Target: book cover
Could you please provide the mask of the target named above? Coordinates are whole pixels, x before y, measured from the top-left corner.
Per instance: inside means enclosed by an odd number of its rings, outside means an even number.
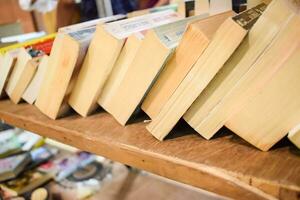
[[[35,170],[31,170],[24,173],[19,177],[15,179],[8,181],[4,183],[0,184],[1,189],[5,192],[4,196],[8,197],[12,197],[16,196],[21,195],[34,189],[44,184],[50,180],[52,179],[51,175],[41,172]]]
[[[67,177],[79,168],[83,167],[92,162],[95,160],[95,156],[89,153],[85,152],[77,152],[76,154],[72,156],[68,155],[65,156],[56,160],[50,161],[42,165],[38,168],[39,171],[51,174],[55,177],[55,180],[59,181]]]
[[[30,157],[29,154],[26,153],[18,155],[9,157],[8,158],[0,159],[0,182],[5,181],[9,179],[15,178],[25,167],[30,161]]]

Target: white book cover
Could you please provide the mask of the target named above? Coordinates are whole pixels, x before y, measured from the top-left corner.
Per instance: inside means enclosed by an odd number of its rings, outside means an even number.
[[[97,19],[72,25],[60,28],[58,31],[60,33],[69,33],[80,30],[80,29],[84,29],[89,28],[95,26],[99,24],[105,23],[113,21],[116,21],[121,19],[126,18],[126,15],[113,15],[115,16],[111,16]]]
[[[109,33],[115,37],[119,39],[123,39],[126,38],[132,34],[136,32],[140,32],[144,30],[153,28],[158,26],[176,21],[180,19],[183,19],[174,11],[170,10],[166,10],[166,11],[148,14],[119,21],[107,24],[104,25],[104,29]]]

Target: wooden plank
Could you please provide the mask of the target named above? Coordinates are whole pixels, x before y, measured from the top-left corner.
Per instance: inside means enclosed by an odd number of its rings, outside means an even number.
[[[101,112],[86,118],[82,118],[77,115],[73,115],[57,120],[52,120],[43,115],[33,106],[26,104],[15,105],[8,100],[0,101],[0,118],[10,124],[39,134],[87,151],[104,156],[113,160],[152,172],[165,177],[191,185],[222,195],[237,199],[272,199],[272,196],[251,185],[251,179],[260,185],[264,184],[264,188],[275,188],[296,192],[300,192],[300,159],[299,155],[294,154],[292,150],[297,150],[291,146],[283,147],[266,152],[261,152],[247,144],[235,136],[229,134],[207,141],[199,136],[195,133],[185,134],[181,136],[170,138],[163,142],[156,141],[145,128],[145,123],[136,123],[123,127],[116,122],[108,113]]]

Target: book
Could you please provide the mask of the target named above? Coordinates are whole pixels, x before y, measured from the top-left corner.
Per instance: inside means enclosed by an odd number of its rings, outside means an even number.
[[[126,18],[126,16],[121,14],[119,15],[117,15],[109,17],[97,19],[91,20],[81,23],[79,23],[63,27],[59,28],[58,32],[61,33],[71,33],[75,31],[77,31],[81,29],[84,29],[93,27],[99,24],[102,24],[103,22],[107,22],[107,23],[116,21],[121,20]]]
[[[224,71],[220,71],[224,76],[220,75],[217,80],[219,82],[213,82],[219,91],[217,91],[221,98],[219,97],[215,100],[210,99],[206,102],[211,108],[205,111],[208,113],[201,116],[205,116],[201,122],[194,125],[192,125],[198,132],[206,138],[210,138],[229,120],[230,116],[234,114],[235,110],[239,109],[243,99],[247,99],[245,94],[242,99],[242,91],[246,92],[247,88],[252,88],[250,87],[256,83],[251,84],[247,81],[251,79],[252,81],[256,80],[252,76],[257,68],[257,60],[261,58],[272,43],[286,25],[287,21],[295,14],[291,5],[288,5],[286,1],[276,0],[271,3],[267,9],[265,18],[259,22],[260,27],[256,26],[252,28],[258,28],[258,38],[260,32],[265,29],[268,25],[264,25],[271,20],[274,20],[274,26],[269,27],[270,32],[268,37],[263,37],[263,41],[259,40],[250,45],[246,44],[248,46],[245,50],[249,49],[244,56],[240,56],[231,61],[232,62],[225,66]],[[280,10],[281,15],[278,14],[278,10]],[[240,86],[236,86],[238,82]],[[275,19],[278,20],[275,24]],[[243,78],[245,82],[241,81]],[[243,88],[241,90],[237,88]],[[242,51],[241,55],[243,55]]]
[[[6,87],[5,89],[6,93],[9,97],[13,103],[18,104],[21,100],[22,95],[28,85],[33,77],[36,71],[37,67],[39,63],[39,58],[32,59],[34,58],[29,54],[25,48],[21,48],[17,56],[17,60],[14,67],[12,71]]]
[[[26,172],[27,170],[31,170],[38,167],[44,163],[45,163],[55,156],[58,152],[58,149],[52,147],[50,148],[46,146],[43,146],[32,150],[29,154],[30,154],[30,162],[25,168]]]
[[[21,154],[5,158],[1,159],[0,160],[0,182],[6,181],[17,177],[24,169],[26,165],[30,162],[30,157],[28,153],[23,153],[25,154]]]
[[[106,105],[109,100],[110,102],[110,100],[122,81],[124,76],[130,65],[133,61],[137,52],[141,45],[147,30],[143,30],[145,31],[138,32],[133,34],[128,37],[125,43],[109,76],[107,80],[104,85],[103,89],[97,102],[101,105]]]
[[[45,71],[46,75],[40,86],[40,90],[36,98],[35,105],[42,113],[53,119],[55,119],[59,116],[63,115],[67,112],[69,107],[64,103],[64,99],[66,95],[73,73],[74,69],[80,67],[80,63],[79,58],[80,46],[84,55],[84,45],[80,45],[85,42],[85,35],[87,34],[77,31],[80,33],[75,32],[74,37],[77,35],[82,36],[78,41],[71,36],[72,35],[62,33],[57,35],[52,48],[52,51],[49,57],[48,64],[49,68]],[[93,30],[89,29],[85,31],[92,36]],[[68,49],[68,51],[64,51],[64,49]]]
[[[222,114],[226,116],[227,120],[225,126],[256,147],[261,150],[267,151],[280,140],[287,135],[288,132],[300,122],[300,97],[298,93],[299,89],[300,62],[299,58],[300,48],[300,18],[296,14],[288,23],[269,48],[264,53],[261,57],[242,78],[228,95],[233,95],[229,97],[234,99],[234,105],[224,104],[225,106],[229,105]],[[231,108],[229,116],[226,109]]]
[[[165,25],[150,30],[146,33],[145,38],[142,43],[134,58],[130,64],[127,70],[122,77],[119,77],[118,86],[115,90],[111,91],[110,96],[103,99],[100,97],[98,103],[108,112],[113,115],[120,124],[125,125],[126,123],[138,107],[157,76],[167,61],[172,55],[181,38],[187,27],[188,23],[202,19],[208,15],[203,15],[184,19]],[[151,53],[155,48],[155,54]]]
[[[213,133],[207,134],[199,129],[199,125],[208,115],[240,78],[251,66],[270,44],[278,33],[285,22],[292,14],[292,11],[286,6],[285,1],[276,0],[268,6],[256,23],[251,29],[245,39],[235,53],[224,66],[188,110],[184,116],[185,121],[206,139],[210,139],[213,135]],[[280,14],[278,14],[277,10],[281,10]],[[271,19],[273,23],[269,23]]]
[[[13,50],[23,47],[27,48],[25,47],[31,46],[38,43],[44,43],[45,41],[54,40],[55,36],[56,38],[56,33],[52,33],[54,34],[51,34],[38,38],[23,42],[11,45],[1,48],[0,49],[0,54],[2,54],[2,55],[11,50]]]
[[[70,175],[78,169],[84,167],[89,164],[96,160],[94,155],[87,152],[79,151],[81,152],[77,152],[75,155],[69,156],[71,155],[66,155],[60,158],[54,160],[50,160],[50,161],[45,163],[38,167],[38,171],[44,172],[45,173],[52,174],[52,175],[56,181],[60,181],[64,179]]]
[[[23,131],[17,135],[17,138],[20,143],[21,143],[22,147],[22,151],[29,151],[35,148],[37,148],[41,146],[45,143],[44,140],[45,139],[41,136],[28,131]]]
[[[99,105],[105,107],[105,106],[111,99],[120,85],[126,73],[134,59],[144,39],[144,35],[148,31],[144,31],[142,32],[134,33],[128,37],[112,70],[112,71],[109,76],[103,87],[103,89],[99,97],[98,101]]]
[[[19,129],[8,129],[10,130],[2,131],[0,133],[0,147],[1,145],[0,152],[0,158],[6,157],[9,156],[23,152],[29,151],[34,148],[38,148],[44,144],[44,138],[36,134],[32,133],[28,131],[24,131]]]
[[[98,26],[94,37],[90,45],[82,67],[79,73],[77,81],[70,96],[69,103],[72,108],[78,113],[83,116],[86,116],[92,113],[97,107],[97,101],[103,89],[104,85],[108,78],[119,55],[127,37],[134,33],[153,28],[154,27],[172,22],[181,18],[173,11],[168,10],[136,17],[120,21]]]
[[[15,137],[16,131],[17,133],[16,129],[10,128],[3,130],[0,131],[0,143],[1,145],[7,142],[7,140],[10,140],[14,135]]]
[[[24,173],[19,177],[15,179],[5,182],[0,184],[1,189],[3,190],[5,194],[4,196],[8,198],[17,196],[22,195],[26,193],[35,189],[51,180],[52,178],[50,174],[43,173],[36,170],[31,170]]]
[[[22,96],[22,99],[26,101],[27,103],[32,104],[34,103],[39,93],[41,86],[42,83],[45,78],[47,70],[48,65],[49,57],[48,55],[44,55],[41,59],[40,57],[40,62],[39,62],[37,70],[33,78],[25,90]]]
[[[152,119],[157,115],[181,82],[194,65],[195,63],[206,48],[211,40],[214,34],[218,29],[221,24],[229,17],[235,16],[233,12],[228,12],[213,16],[191,23],[190,24],[185,32],[179,45],[176,49],[174,53],[164,67],[150,90],[144,100],[141,107],[144,112]]]
[[[288,138],[296,147],[300,149],[300,126],[298,123],[298,125],[291,129],[288,134]]]
[[[6,52],[2,66],[0,69],[1,78],[0,85],[1,92],[4,88],[9,92],[8,96],[13,100],[13,102],[17,103],[21,100],[20,97],[23,93],[29,83],[34,75],[40,59],[36,57],[38,57],[50,53],[52,46],[54,38],[51,36],[50,38],[46,37],[43,39],[39,39],[35,40],[30,43],[24,43],[23,47]],[[2,96],[6,95],[2,91]]]
[[[22,146],[21,142],[20,142],[15,134],[13,134],[13,135],[5,140],[1,140],[0,142],[1,146],[0,153],[0,158],[3,158],[20,153],[22,152]],[[3,136],[3,134],[0,135]]]
[[[4,158],[12,155],[17,154],[22,152],[22,144],[18,138],[18,135],[22,132],[20,129],[16,128],[9,128],[11,129],[4,130],[0,132],[0,147],[1,145],[0,152],[0,158]]]
[[[233,17],[228,18],[219,28],[214,35],[212,40],[197,61],[194,66],[186,76],[164,106],[159,113],[146,128],[154,137],[160,140],[163,140],[165,136],[169,133],[176,124],[213,78],[238,47],[246,35],[250,26],[255,22],[260,15],[260,12],[256,12],[253,8],[253,10],[249,10]]]
[[[35,102],[35,106],[44,114],[53,119],[65,115],[69,111],[69,107],[67,103],[69,97],[77,77],[78,71],[79,71],[85,56],[86,52],[96,28],[96,24],[101,24],[112,20],[116,20],[123,16],[112,17],[104,18],[83,24],[71,25],[71,27],[66,27],[59,30],[59,33],[55,39],[48,62],[48,67],[45,73],[47,74],[41,84],[40,89]]]
[[[15,64],[17,58],[18,52],[19,54],[19,49],[13,49],[15,50],[10,50],[5,53],[3,57],[2,63],[0,63],[0,97],[6,96],[5,95],[4,89],[5,89],[10,76],[12,70]]]

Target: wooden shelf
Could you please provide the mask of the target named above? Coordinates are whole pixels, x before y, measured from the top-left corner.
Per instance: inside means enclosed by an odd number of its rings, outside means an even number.
[[[209,141],[203,139],[195,133],[187,134],[170,138],[163,142],[159,142],[150,135],[145,128],[145,123],[141,122],[122,127],[107,113],[101,112],[86,118],[82,118],[75,114],[58,120],[52,120],[43,115],[34,106],[26,104],[15,105],[4,99],[0,104],[0,118],[7,123],[36,133],[78,148],[83,150],[88,151],[131,166],[146,170],[165,177],[204,189],[219,194],[236,199],[270,199],[275,198],[297,199],[300,189],[300,158],[299,153],[293,146],[285,146],[266,152],[259,151],[232,134],[226,134]]]

